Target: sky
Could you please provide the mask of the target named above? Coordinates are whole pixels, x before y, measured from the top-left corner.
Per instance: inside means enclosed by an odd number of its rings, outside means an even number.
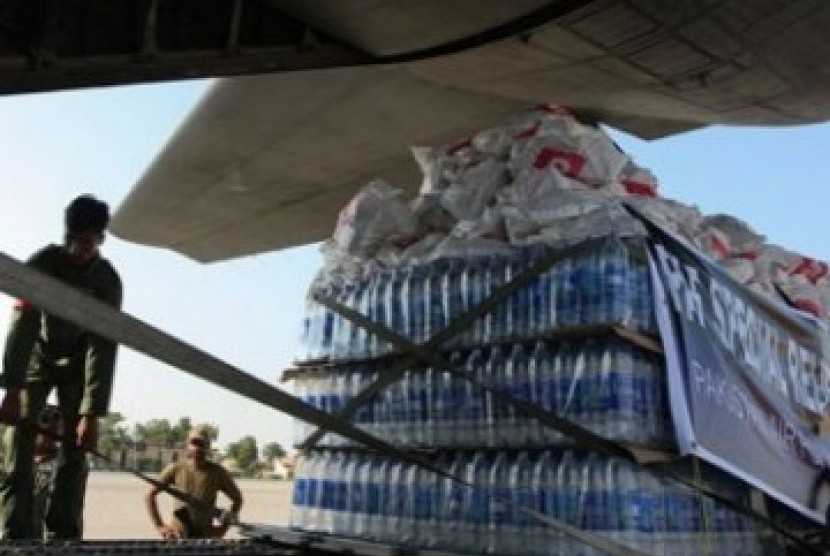
[[[0,231],[0,251],[22,260],[44,244],[61,242],[63,207],[78,194],[90,193],[117,207],[211,83],[205,80],[55,93],[0,97],[0,205],[4,208]],[[125,285],[125,311],[277,386],[281,371],[290,365],[295,353],[306,288],[322,262],[316,245],[206,265],[165,250],[129,243],[110,236],[101,250],[118,268]],[[662,195],[700,207],[706,214],[725,213],[740,217],[777,244],[828,261],[830,249],[823,226],[830,215],[830,124],[784,128],[710,128],[649,142],[614,132],[614,139],[642,166],[649,167],[660,180]],[[276,441],[287,447],[291,439],[291,422],[286,416],[125,348],[120,350],[111,409],[126,415],[129,424],[162,417],[175,420],[184,415],[219,427],[219,447],[249,434],[261,444]],[[9,300],[3,296],[0,312],[7,315]]]

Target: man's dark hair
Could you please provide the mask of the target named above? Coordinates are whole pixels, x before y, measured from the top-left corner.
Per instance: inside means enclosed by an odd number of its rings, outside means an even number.
[[[73,200],[67,207],[65,213],[65,223],[67,232],[71,234],[78,234],[86,232],[92,232],[100,234],[108,227],[110,217],[108,204],[101,201],[90,195],[82,195]]]

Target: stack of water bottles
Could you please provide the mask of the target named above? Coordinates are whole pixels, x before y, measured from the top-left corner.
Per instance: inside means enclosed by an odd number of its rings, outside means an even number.
[[[620,459],[572,450],[439,452],[434,460],[439,467],[473,485],[469,487],[412,465],[371,453],[333,450],[313,452],[301,460],[296,471],[293,496],[292,526],[298,529],[409,546],[469,553],[544,556],[599,556],[603,552],[550,528],[524,511],[528,509],[650,554],[680,556],[711,554],[718,556],[752,556],[761,554],[753,521],[686,488],[654,477]]]
[[[551,330],[584,326],[617,324],[645,334],[656,333],[656,325],[653,318],[650,275],[643,257],[633,257],[631,248],[618,236],[610,236],[602,245],[579,256],[564,258],[530,282],[444,347],[467,347],[548,335]],[[548,251],[542,245],[516,249],[513,256],[466,259],[442,259],[423,264],[407,265],[377,272],[362,281],[349,284],[331,285],[322,293],[416,343],[421,343],[448,326],[456,316],[478,305],[494,291]],[[300,361],[343,361],[384,356],[392,352],[394,348],[347,319],[334,313],[310,298],[302,328]],[[643,246],[637,243],[634,247],[639,252]]]
[[[524,507],[653,554],[697,555],[708,545],[717,556],[758,554],[753,525],[739,515],[616,459],[574,450],[572,440],[503,404],[476,384],[497,389],[574,421],[600,435],[628,445],[664,449],[673,445],[663,358],[606,331],[611,324],[649,335],[656,333],[650,277],[641,246],[611,236],[572,256],[563,258],[442,347],[441,354],[470,377],[470,382],[423,364],[416,364],[362,407],[352,420],[358,427],[401,447],[435,451],[431,460],[453,476],[475,485],[474,489],[414,466],[371,453],[334,434],[324,436],[316,449],[303,455],[295,473],[292,526],[299,529],[421,547],[485,554],[565,556],[597,556],[601,552],[554,531],[523,512]],[[381,271],[360,282],[330,289],[324,293],[418,344],[426,341],[548,251],[526,247],[511,257],[442,260]],[[316,407],[335,413],[385,371],[394,349],[352,323],[311,301],[303,324],[304,360],[333,363],[295,374],[295,394]],[[298,422],[295,441],[301,442],[313,429]]]
[[[604,437],[627,444],[653,448],[671,448],[673,439],[666,395],[665,373],[662,359],[623,340],[612,337],[502,344],[448,352],[448,359],[479,384],[498,389],[574,421]],[[417,365],[406,370],[401,380],[392,384],[360,408],[353,421],[358,427],[393,444],[414,448],[495,448],[504,447],[541,448],[568,441],[556,432],[500,403],[473,383],[461,380],[439,369]],[[377,378],[385,363],[381,361],[344,364],[325,372],[305,373],[295,379],[295,394],[317,408],[335,413]],[[349,440],[330,433],[321,439],[320,446],[351,446]],[[295,443],[300,444],[313,430],[299,421],[295,429]]]

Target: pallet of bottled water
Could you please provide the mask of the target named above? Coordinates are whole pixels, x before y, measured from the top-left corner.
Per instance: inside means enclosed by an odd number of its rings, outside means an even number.
[[[662,358],[619,338],[608,335],[577,340],[500,344],[444,353],[448,360],[463,370],[476,382],[530,402],[579,424],[608,439],[635,446],[664,449],[674,446],[666,390],[664,362]],[[473,384],[442,371],[422,365],[416,365],[405,371],[402,379],[388,386],[360,408],[352,422],[360,428],[393,444],[409,448],[546,447],[568,439],[496,400]],[[325,371],[297,373],[294,379],[295,394],[311,405],[334,414],[383,373],[383,361],[365,361],[336,366]],[[303,422],[295,421],[295,444],[299,445],[314,430]],[[328,433],[320,442],[320,446],[349,446],[349,440]]]
[[[479,554],[550,556],[598,556],[602,552],[563,534],[522,512],[523,507],[652,555],[695,556],[706,553],[718,556],[754,556],[761,553],[757,528],[752,520],[683,486],[663,480],[621,459],[570,450],[507,451],[503,450],[441,451],[432,460],[450,475],[467,481],[473,488],[415,466],[368,452],[344,450],[326,450],[307,453],[299,462],[295,474],[291,519],[293,528],[400,545]]]
[[[450,341],[448,347],[472,347],[510,340],[536,338],[549,335],[551,331],[586,326],[623,325],[636,332],[654,334],[656,329],[649,271],[639,243],[630,246],[616,236],[610,236],[596,248],[558,261]],[[408,264],[376,272],[362,281],[330,286],[322,293],[415,343],[422,343],[438,332],[448,327],[455,317],[476,306],[548,251],[539,245],[515,250],[514,255],[467,259],[444,259],[422,264]],[[393,347],[310,298],[301,330],[301,350],[297,361],[340,361],[381,357],[394,351]]]

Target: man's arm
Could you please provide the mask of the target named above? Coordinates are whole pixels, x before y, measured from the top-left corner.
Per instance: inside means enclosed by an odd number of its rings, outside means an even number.
[[[83,415],[99,416],[105,416],[108,412],[113,380],[117,348],[117,344],[96,334],[89,333],[85,363],[85,388],[79,413]],[[102,273],[102,283],[99,295],[99,299],[117,309],[121,308],[123,296],[123,289],[121,281],[114,269]]]
[[[234,524],[238,521],[238,516],[243,504],[243,497],[237,485],[229,473],[223,469],[223,479],[218,489],[225,494],[231,500],[231,507],[218,527],[214,527],[213,536],[217,538],[222,538],[227,532],[230,526]]]
[[[117,344],[96,334],[89,333],[85,358],[84,381],[84,393],[79,411],[81,416],[76,431],[79,446],[86,449],[95,447],[97,440],[97,418],[107,414],[112,390],[117,349]],[[116,272],[112,270],[104,274],[104,281],[99,298],[117,309],[121,308],[123,293],[122,284]]]
[[[159,487],[153,486],[147,494],[145,498],[145,504],[152,523],[154,527],[163,539],[174,539],[179,537],[178,533],[175,529],[164,522],[161,517],[156,500],[157,495],[162,491]],[[172,465],[166,468],[160,476],[160,481],[165,484],[171,484],[175,473],[175,467]]]

